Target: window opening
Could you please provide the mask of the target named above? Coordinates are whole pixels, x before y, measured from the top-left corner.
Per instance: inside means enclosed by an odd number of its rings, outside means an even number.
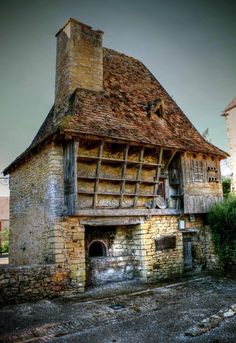
[[[155,114],[160,118],[164,116],[164,101],[160,99],[156,99],[154,100],[149,102],[146,107],[147,109],[148,115],[151,116],[154,114]]]
[[[201,182],[205,181],[203,179],[203,165],[202,161],[194,160],[191,162],[193,163],[193,167],[194,181],[197,182]]]

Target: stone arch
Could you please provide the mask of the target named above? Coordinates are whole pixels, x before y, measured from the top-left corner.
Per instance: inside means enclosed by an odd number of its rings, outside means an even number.
[[[88,251],[88,256],[91,257],[106,257],[107,255],[107,249],[106,245],[103,241],[99,240],[94,240],[89,244]]]

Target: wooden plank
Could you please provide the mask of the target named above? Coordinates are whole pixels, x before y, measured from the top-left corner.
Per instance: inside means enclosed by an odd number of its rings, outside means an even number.
[[[201,195],[195,196],[184,195],[184,213],[198,214],[203,213],[207,213],[211,207],[215,202],[219,202],[223,200],[223,197],[219,196],[210,196],[206,197],[205,195],[199,196]]]
[[[99,154],[97,162],[96,171],[96,179],[94,187],[94,193],[93,202],[93,206],[94,210],[96,208],[97,198],[98,187],[99,183],[100,169],[102,161],[102,157],[103,151],[104,142],[102,141],[99,147]]]
[[[105,157],[101,159],[103,163],[112,164],[122,164],[125,162],[129,165],[137,166],[137,168],[140,164],[140,162],[139,161],[135,161],[129,160],[125,161],[125,159],[118,159]],[[96,161],[100,158],[96,156],[78,155],[78,161],[83,162],[92,161]],[[151,163],[145,162],[147,163],[142,162],[143,166],[153,168],[158,166],[159,165],[155,163]]]
[[[139,217],[135,218],[131,217],[112,218],[110,217],[106,218],[101,217],[103,218],[86,218],[81,220],[80,223],[80,224],[84,225],[99,226],[103,226],[126,225],[137,225],[145,222],[143,217]]]
[[[93,216],[98,217],[103,217],[109,216],[114,217],[131,216],[129,217],[137,216],[166,215],[179,215],[182,213],[180,210],[174,209],[136,209],[132,208],[128,209],[120,209],[116,208],[118,209],[79,209],[77,215],[75,216],[84,217],[89,217]]]
[[[161,148],[159,153],[158,168],[157,166],[155,180],[157,182],[154,186],[153,193],[153,199],[152,208],[155,208],[156,206],[155,199],[156,201],[157,195],[157,191],[159,183],[159,181],[161,173],[161,165],[163,156],[163,152],[164,150],[165,149]]]
[[[123,195],[125,188],[125,184],[126,180],[125,180],[127,165],[128,155],[129,147],[127,144],[124,151],[124,164],[122,170],[122,174],[121,176],[123,181],[122,181],[120,189],[120,195],[119,204],[119,208],[123,207],[122,206],[123,200]]]
[[[64,173],[64,202],[67,214],[71,215],[76,213],[77,203],[77,158],[78,142],[74,141],[69,141],[64,147],[63,167]]]
[[[136,178],[137,181],[135,187],[135,194],[133,203],[133,207],[136,207],[137,205],[138,198],[139,194],[140,185],[140,181],[139,181],[140,179],[142,168],[143,163],[144,151],[145,148],[143,147],[140,152],[140,164],[137,171]]]

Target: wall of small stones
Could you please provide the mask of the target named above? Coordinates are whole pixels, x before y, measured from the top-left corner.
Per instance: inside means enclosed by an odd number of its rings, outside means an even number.
[[[115,262],[114,258],[124,256],[129,257],[129,265],[133,265],[132,276],[143,281],[152,281],[176,277],[183,273],[183,235],[190,234],[193,245],[193,250],[194,266],[196,271],[200,271],[204,269],[214,270],[218,268],[219,264],[218,258],[215,254],[212,242],[209,228],[204,225],[202,216],[195,216],[194,223],[190,222],[188,216],[184,217],[186,224],[186,228],[184,234],[178,227],[179,216],[154,216],[137,225],[127,226],[117,225],[113,239],[112,244],[108,242],[110,236],[105,237],[104,232],[100,236],[95,234],[94,238],[103,240],[108,248],[108,257],[113,258],[111,262],[112,268],[116,265],[118,274],[120,273],[119,258]],[[86,260],[88,247],[87,239],[93,239],[89,235],[85,236],[86,227],[81,224],[79,217],[68,217],[62,222],[57,224],[50,241],[53,246],[57,266],[70,269],[72,280],[77,283],[80,291],[84,291],[86,284],[86,274],[87,264]],[[157,242],[164,237],[174,237],[176,242],[174,247],[161,249],[157,249]],[[109,263],[108,259],[105,264],[101,261],[101,266],[108,268]],[[98,268],[99,260],[92,266]],[[124,269],[126,264],[122,261]]]
[[[80,88],[98,91],[103,91],[103,61],[102,38],[102,32],[93,30],[85,24],[80,23],[73,19],[71,19],[57,34],[57,50],[56,73],[56,105],[62,104],[65,99],[65,96],[70,96],[76,88]]]
[[[54,259],[52,247],[49,241],[50,231],[53,231],[54,224],[63,213],[63,199],[64,195],[63,184],[63,150],[62,146],[55,146],[53,143],[46,146],[37,153],[28,158],[26,162],[19,166],[16,170],[11,173],[10,180],[10,190],[11,194],[10,201],[10,246],[9,263],[18,265],[35,263],[37,264],[52,263]]]
[[[186,223],[185,233],[181,232],[178,227],[179,216],[156,216],[147,219],[139,224],[127,226],[118,226],[117,234],[113,238],[114,245],[109,249],[107,258],[100,262],[98,258],[93,261],[93,268],[99,272],[98,283],[103,283],[100,276],[110,268],[114,270],[116,281],[135,278],[145,282],[152,282],[181,275],[183,271],[183,236],[189,229],[189,234],[193,235],[193,248],[195,252],[195,259],[207,269],[216,269],[218,262],[210,236],[209,228],[204,224],[201,216],[196,216],[194,224],[190,222],[187,216],[185,217]],[[77,217],[68,217],[54,225],[54,229],[49,231],[48,243],[54,255],[54,264],[31,265],[17,266],[13,265],[1,266],[0,271],[0,303],[17,302],[34,299],[84,292],[86,285],[86,239],[85,235],[86,227],[80,223],[81,219]],[[157,249],[158,242],[164,237],[175,237],[175,245],[169,248]],[[108,278],[103,281],[112,282],[114,278]],[[195,228],[196,232],[190,232]]]
[[[155,216],[141,224],[139,229],[139,233],[141,236],[141,249],[139,253],[141,261],[140,266],[142,265],[142,276],[145,281],[154,281],[160,279],[167,279],[181,274],[183,262],[182,235],[178,228],[178,218],[174,216]],[[176,237],[176,244],[175,248],[159,250],[156,250],[156,242],[154,241],[167,236]]]
[[[58,268],[54,265],[28,265],[24,266],[4,265],[0,265],[0,304],[15,303],[49,297],[53,297],[70,293],[76,291],[76,285],[71,280],[71,273],[69,269],[63,268]]]
[[[186,231],[194,229],[196,230],[196,233],[191,233],[192,240],[193,246],[193,256],[194,268],[200,271],[203,269],[209,270],[216,271],[220,269],[220,264],[218,256],[216,254],[209,225],[206,225],[205,220],[205,215],[199,215],[194,215],[194,221],[190,221],[188,216],[184,217],[186,224]],[[187,235],[187,233],[184,234]]]

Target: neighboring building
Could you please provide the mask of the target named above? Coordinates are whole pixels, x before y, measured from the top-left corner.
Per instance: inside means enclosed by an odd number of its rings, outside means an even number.
[[[223,116],[225,117],[227,130],[227,135],[229,148],[230,158],[228,159],[231,172],[232,187],[232,191],[236,193],[236,96],[223,111]]]
[[[4,229],[9,227],[9,197],[4,197],[0,196],[0,231]]]
[[[220,160],[226,157],[226,153],[204,140],[174,101],[146,67],[136,59],[102,47],[102,33],[71,18],[57,34],[56,92],[55,103],[30,146],[3,173],[10,174],[11,214],[10,264],[53,263],[62,268],[66,266],[70,271],[72,280],[82,291],[86,285],[137,278],[146,281],[179,275],[185,270],[208,267],[214,262],[214,256],[204,223],[205,215],[212,204],[222,199],[222,190],[220,180]]]

